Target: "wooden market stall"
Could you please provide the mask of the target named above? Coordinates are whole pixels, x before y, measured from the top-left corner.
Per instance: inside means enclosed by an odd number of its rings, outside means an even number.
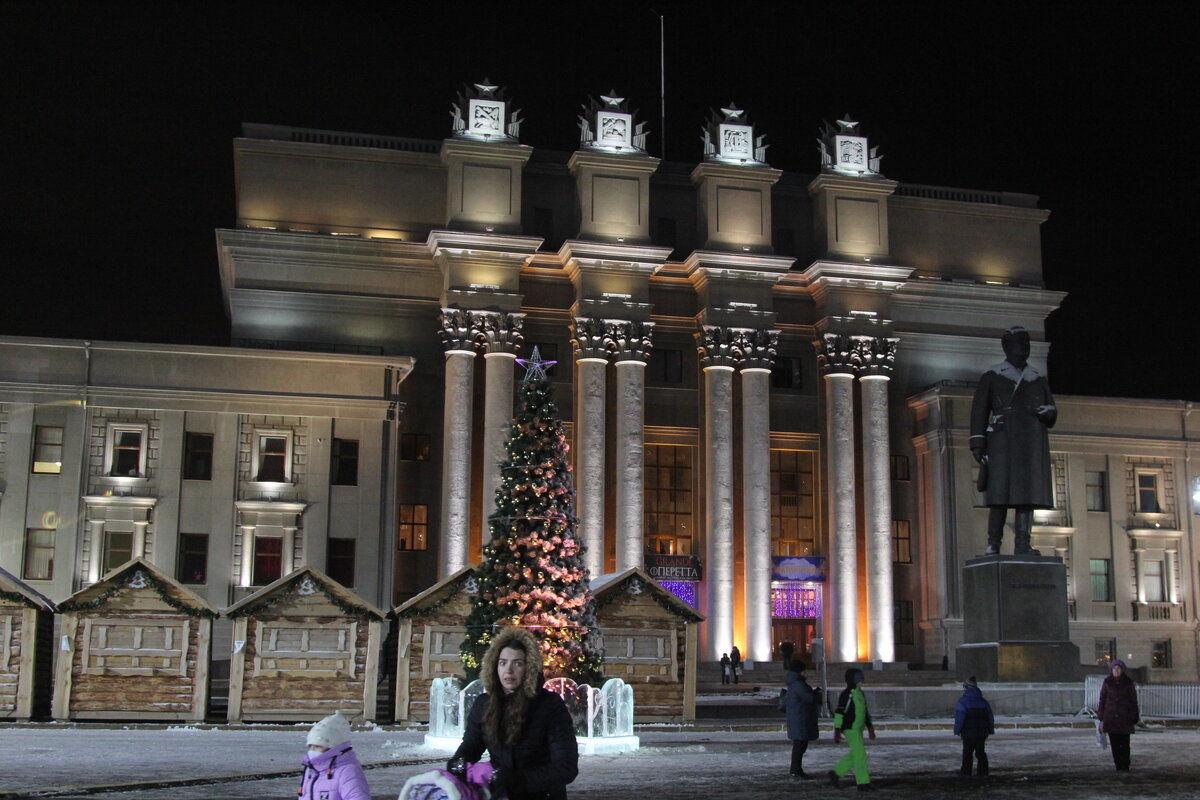
[[[475,567],[467,566],[397,607],[394,612],[398,620],[397,645],[397,663],[395,681],[395,718],[397,722],[428,721],[429,690],[433,680],[440,677],[464,677],[465,672],[458,652],[466,633],[465,622],[470,612],[470,598],[465,588]]]
[[[43,718],[49,716],[50,706],[53,619],[55,607],[51,601],[4,569],[0,567],[0,719],[18,719]]]
[[[347,718],[374,721],[382,636],[385,613],[315,568],[303,566],[223,611],[233,622],[233,652],[230,669],[228,721],[315,721],[340,709]]]
[[[58,605],[62,618],[54,687],[52,715],[56,720],[118,719],[122,720],[203,721],[206,711],[212,623],[219,613],[202,598],[187,589],[140,556],[110,571],[99,581],[79,591]]]
[[[622,572],[600,576],[590,583],[595,605],[596,621],[604,636],[604,679],[620,678],[633,687],[636,721],[690,721],[695,719],[697,652],[697,624],[705,619],[697,611],[661,586],[640,569],[632,568]]]

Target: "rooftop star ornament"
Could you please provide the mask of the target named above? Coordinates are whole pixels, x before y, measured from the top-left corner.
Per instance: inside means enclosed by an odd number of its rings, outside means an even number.
[[[558,361],[546,361],[541,358],[538,347],[534,346],[530,359],[516,359],[517,363],[526,368],[527,372],[522,382],[529,382],[533,380],[548,380],[547,370],[556,364]]]

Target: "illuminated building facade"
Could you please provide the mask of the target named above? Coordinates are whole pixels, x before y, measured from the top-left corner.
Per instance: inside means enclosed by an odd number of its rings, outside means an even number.
[[[663,163],[645,153],[643,125],[623,97],[601,97],[586,105],[575,153],[544,152],[520,142],[520,117],[499,88],[479,84],[458,99],[451,136],[441,142],[248,124],[234,144],[238,219],[216,237],[234,348],[163,356],[185,370],[191,359],[256,358],[253,367],[201,371],[177,389],[142,387],[114,364],[113,393],[76,403],[89,355],[73,354],[74,388],[45,401],[18,386],[28,374],[4,375],[0,461],[8,481],[0,510],[0,564],[52,597],[64,596],[125,550],[93,558],[101,537],[130,530],[130,550],[173,568],[199,546],[170,505],[187,506],[191,433],[207,433],[224,481],[189,527],[207,535],[207,597],[222,606],[256,582],[259,559],[334,568],[339,538],[355,538],[353,587],[372,603],[400,602],[478,559],[512,410],[516,358],[534,346],[557,364],[552,375],[572,440],[580,525],[593,574],[644,567],[704,613],[701,658],[714,660],[736,643],[750,662],[773,659],[775,642],[791,639],[802,657],[822,635],[830,660],[939,663],[962,641],[960,566],[983,549],[986,509],[979,507],[966,433],[972,381],[1000,358],[999,333],[1014,324],[1031,331],[1034,364],[1046,363],[1045,320],[1064,297],[1042,285],[1040,227],[1049,214],[1029,195],[904,184],[883,177],[878,151],[851,119],[824,130],[817,174],[786,173],[768,166],[762,137],[739,108],[720,109],[704,126],[705,158],[698,164]],[[1087,656],[1119,655],[1183,678],[1196,673],[1195,428],[1183,403],[1059,397],[1059,423],[1051,433],[1058,505],[1037,516],[1033,543],[1068,562],[1073,639]],[[55,447],[72,474],[51,491],[27,468]],[[163,448],[127,494],[113,473],[154,452],[155,436]],[[332,477],[350,457],[352,441],[358,493],[345,501]],[[228,399],[229,406],[192,405],[201,385]],[[59,566],[50,585],[37,576],[49,545]],[[145,453],[124,454],[125,428],[144,437]],[[251,392],[227,384],[260,374],[267,383]],[[57,514],[55,539],[35,522],[49,511]]]

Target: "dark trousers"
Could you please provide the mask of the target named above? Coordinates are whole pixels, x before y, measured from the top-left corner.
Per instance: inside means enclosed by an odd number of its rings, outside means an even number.
[[[1130,765],[1130,734],[1116,734],[1110,733],[1108,736],[1113,759],[1116,769],[1124,771],[1129,769]]]
[[[794,776],[803,774],[802,764],[804,755],[808,747],[808,740],[792,740],[792,749],[790,770],[790,774]]]
[[[986,737],[976,738],[962,737],[962,755],[961,774],[968,776],[972,774],[972,764],[974,758],[978,760],[977,775],[984,776],[988,774],[989,766],[988,758],[985,751]]]
[[[738,684],[739,682],[740,662],[738,665],[734,665],[731,670],[734,684]]]

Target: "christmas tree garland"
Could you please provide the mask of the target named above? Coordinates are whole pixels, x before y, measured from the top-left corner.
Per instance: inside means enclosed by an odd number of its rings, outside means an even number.
[[[187,616],[201,618],[214,619],[218,617],[218,612],[205,608],[197,608],[187,605],[173,597],[167,592],[162,582],[147,570],[139,569],[134,574],[143,576],[146,582],[164,603]],[[88,601],[74,601],[69,599],[58,605],[59,612],[73,612],[98,609],[113,597],[128,588],[143,588],[132,586],[129,580],[118,581],[114,579],[110,586],[100,594]]]
[[[309,581],[314,589],[321,594],[332,604],[346,615],[362,621],[369,621],[377,616],[361,606],[354,605],[335,595],[325,584],[310,573],[302,573],[263,599],[238,609],[232,616],[238,617],[259,615],[278,603],[296,596],[306,596],[314,592],[305,593],[300,591],[305,579]]]

